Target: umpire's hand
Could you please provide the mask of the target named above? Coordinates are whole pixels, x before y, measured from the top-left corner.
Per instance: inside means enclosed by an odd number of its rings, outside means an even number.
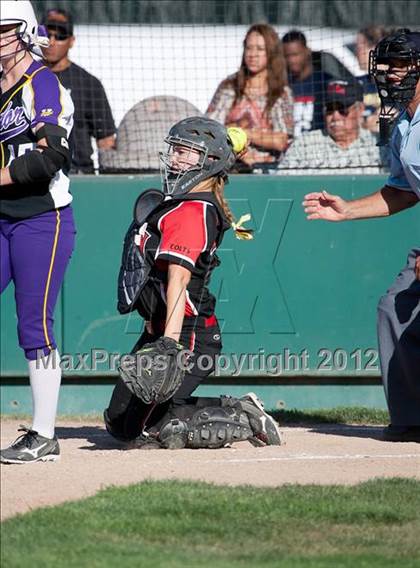
[[[308,220],[322,219],[324,220],[337,222],[348,219],[347,210],[347,202],[339,196],[331,195],[324,190],[321,192],[314,192],[306,195],[302,204]]]

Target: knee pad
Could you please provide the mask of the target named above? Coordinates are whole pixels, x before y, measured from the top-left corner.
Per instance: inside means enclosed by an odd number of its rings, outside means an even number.
[[[121,431],[116,428],[115,423],[112,422],[109,417],[108,410],[106,409],[103,414],[104,421],[105,427],[107,431],[111,436],[117,440],[122,442],[126,442],[130,440],[130,438],[127,438]]]
[[[235,442],[244,441],[253,436],[252,430],[247,415],[231,407],[207,407],[199,410],[187,421],[176,419],[170,421],[164,425],[159,434],[159,440],[165,448],[173,449],[188,448],[192,448],[196,449],[203,448],[213,449],[220,448]]]

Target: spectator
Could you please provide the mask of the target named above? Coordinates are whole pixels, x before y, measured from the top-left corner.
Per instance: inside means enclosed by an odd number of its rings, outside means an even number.
[[[73,46],[75,39],[73,35],[73,21],[70,13],[60,9],[50,9],[44,17],[43,22],[47,29],[51,45],[43,50],[44,56],[47,64],[56,75],[65,88],[71,93],[75,108],[73,136],[71,141],[73,153],[71,173],[94,173],[94,166],[92,158],[93,151],[91,137],[95,138],[98,148],[104,150],[115,147],[115,126],[110,106],[104,89],[99,80],[77,65],[69,59],[69,51]]]
[[[379,168],[383,163],[380,150],[376,145],[376,137],[370,132],[360,127],[364,110],[362,85],[356,81],[352,82],[338,81],[334,80],[328,83],[325,102],[324,116],[326,128],[306,133],[297,139],[286,154],[285,158],[281,164],[278,172],[284,174],[286,169],[305,169],[305,173],[320,173],[323,168],[328,169],[327,173],[338,173],[332,169],[353,168],[359,168],[357,173],[377,173]]]
[[[238,72],[228,77],[219,85],[207,111],[207,115],[225,125],[236,125],[246,130],[249,142],[248,153],[241,159],[250,167],[276,162],[287,147],[293,134],[293,101],[291,91],[287,85],[286,68],[281,43],[275,30],[267,24],[255,24],[248,30],[244,40],[244,48],[241,65]]]
[[[360,69],[364,71],[364,75],[358,77],[358,80],[362,82],[364,94],[363,97],[365,108],[363,119],[363,127],[375,133],[379,132],[378,120],[380,105],[380,100],[374,80],[368,75],[369,61],[369,52],[375,48],[376,44],[388,34],[386,28],[382,26],[372,25],[359,30],[356,39],[356,55]]]
[[[283,36],[282,40],[288,73],[288,81],[294,96],[294,120],[295,126],[294,135],[298,136],[307,131],[320,129],[324,128],[324,119],[323,115],[324,97],[327,83],[334,78],[320,70],[315,70],[313,66],[312,53],[308,47],[305,35],[300,30],[291,30]]]

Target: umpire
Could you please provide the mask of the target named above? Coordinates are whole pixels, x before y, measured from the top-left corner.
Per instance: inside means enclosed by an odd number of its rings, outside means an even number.
[[[390,175],[385,186],[373,194],[356,200],[348,201],[324,191],[307,194],[303,203],[308,219],[319,219],[338,221],[388,216],[418,204],[420,196],[420,33],[403,29],[381,40],[370,54],[369,74],[375,79],[381,101],[380,128],[381,141],[385,143],[393,126],[390,142],[391,158]],[[420,242],[409,253],[407,263],[389,290],[380,300],[378,310],[378,334],[382,376],[391,420],[391,424],[383,431],[384,440],[404,442],[420,442]]]

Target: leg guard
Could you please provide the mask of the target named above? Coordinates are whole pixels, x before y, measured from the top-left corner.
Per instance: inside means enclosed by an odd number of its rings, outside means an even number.
[[[104,419],[104,423],[107,431],[111,436],[119,441],[125,442],[129,440],[129,438],[125,437],[123,433],[115,427],[115,423],[112,422],[109,417],[108,410],[109,409],[106,409],[103,415]]]
[[[164,447],[169,449],[192,448],[206,448],[213,449],[220,448],[235,442],[247,440],[253,437],[253,433],[247,415],[243,412],[232,407],[218,407],[207,407],[197,410],[190,420],[186,421],[178,419],[174,419],[166,423],[162,428],[159,434],[159,440]]]

